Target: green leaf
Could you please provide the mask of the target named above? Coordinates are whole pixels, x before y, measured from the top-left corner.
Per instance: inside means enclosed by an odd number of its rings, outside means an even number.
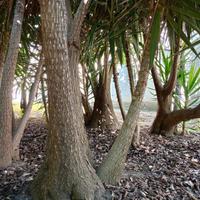
[[[152,66],[154,61],[155,54],[158,44],[160,36],[160,23],[161,19],[160,12],[159,10],[156,10],[156,12],[154,16],[150,32],[150,38],[151,36],[150,41],[150,66]]]

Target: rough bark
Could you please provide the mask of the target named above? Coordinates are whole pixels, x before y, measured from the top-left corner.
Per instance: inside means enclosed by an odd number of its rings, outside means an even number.
[[[1,82],[3,73],[3,68],[5,59],[8,46],[9,40],[10,30],[9,26],[10,26],[11,15],[13,4],[13,0],[9,0],[11,1],[8,1],[6,7],[7,5],[7,11],[4,23],[1,34],[0,35],[1,36],[0,39],[0,84],[1,86]]]
[[[14,76],[17,60],[19,45],[20,40],[21,36],[22,20],[23,20],[24,8],[25,0],[17,0],[15,10],[12,28],[10,37],[8,50],[4,65],[0,93],[0,167],[4,167],[8,166],[11,162],[12,158],[12,104],[12,88],[13,84]]]
[[[126,61],[126,65],[128,73],[129,81],[131,96],[133,98],[135,87],[135,81],[134,79],[132,66],[131,63],[130,52],[129,48],[130,49],[128,41],[128,38],[126,38],[125,41],[125,51]],[[140,128],[138,123],[135,128],[134,135],[132,141],[132,146],[135,147],[139,146],[140,140]]]
[[[106,158],[100,166],[97,172],[102,181],[109,184],[115,184],[120,178],[128,151],[131,144],[138,118],[142,101],[146,87],[148,79],[149,69],[150,69],[149,62],[150,62],[149,57],[149,53],[150,37],[147,37],[142,58],[138,79],[138,80],[133,97],[132,101],[130,106],[125,120],[119,133],[119,134],[114,143]]]
[[[41,9],[43,40],[45,58],[45,62],[47,65],[47,75],[49,110],[49,130],[47,150],[47,159],[37,178],[34,183],[33,190],[33,195],[34,199],[39,200],[45,199],[49,200],[60,199],[58,200],[75,199],[103,199],[102,194],[105,192],[102,184],[91,165],[87,156],[87,141],[85,144],[86,132],[85,134],[83,115],[81,105],[80,90],[78,78],[78,69],[74,69],[78,55],[74,45],[69,45],[68,36],[68,20],[64,0],[40,0]],[[82,1],[81,5],[84,6],[83,3],[87,1]]]
[[[126,117],[125,111],[123,107],[122,99],[121,97],[121,93],[119,85],[118,76],[118,72],[117,72],[115,63],[112,65],[113,69],[113,79],[115,87],[117,98],[118,102],[122,117],[123,120],[125,120],[125,115]]]
[[[136,125],[132,140],[132,147],[136,148],[140,146],[140,126],[138,122],[137,121],[137,125]]]
[[[3,31],[2,35],[1,35],[0,50],[0,85],[1,87],[1,83],[3,72],[3,68],[5,59],[7,46],[9,39],[9,32],[7,31]]]
[[[110,91],[110,87],[112,75],[112,67],[111,69],[108,63],[108,53],[106,50],[104,58],[104,66],[103,73],[100,77],[98,85],[96,88],[95,95],[95,99],[93,111],[91,119],[89,126],[95,128],[99,127],[102,129],[115,129],[119,126],[117,118],[115,114],[112,102]]]
[[[14,160],[18,160],[19,158],[19,145],[24,132],[25,127],[29,118],[31,111],[35,96],[36,96],[37,91],[40,80],[42,69],[43,62],[42,59],[42,54],[40,60],[38,67],[35,77],[35,80],[31,88],[30,94],[29,97],[29,101],[26,107],[25,113],[24,114],[14,134],[13,141],[13,150],[12,157]]]

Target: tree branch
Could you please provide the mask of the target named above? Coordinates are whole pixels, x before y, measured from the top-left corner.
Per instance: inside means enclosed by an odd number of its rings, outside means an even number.
[[[70,38],[70,42],[71,44],[75,43],[79,40],[81,29],[85,16],[87,13],[88,8],[91,0],[82,0],[75,15],[71,28]]]
[[[73,21],[73,19],[71,7],[70,0],[65,0],[65,4],[67,13],[68,23],[68,30],[72,30],[71,29],[71,24]],[[67,32],[69,33],[70,31]]]
[[[159,78],[158,73],[154,65],[151,70],[151,72],[155,88],[158,101],[159,103],[161,100],[161,93],[163,89],[163,87]]]
[[[175,48],[173,62],[172,68],[170,74],[170,76],[167,82],[164,87],[163,91],[163,95],[166,96],[170,95],[172,92],[176,84],[179,62],[179,57],[180,41],[180,37],[178,36],[176,36],[175,43]]]
[[[164,127],[170,128],[176,125],[181,122],[186,121],[193,119],[200,118],[200,104],[194,108],[183,109],[174,111],[167,115],[166,120],[165,118],[164,125],[165,123]]]

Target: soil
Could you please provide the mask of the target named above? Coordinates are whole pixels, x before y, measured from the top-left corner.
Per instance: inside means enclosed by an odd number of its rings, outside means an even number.
[[[110,185],[106,185],[107,191],[111,193],[112,199],[121,200],[119,199],[148,200],[195,200],[200,199],[200,134],[185,135],[185,136],[180,135],[178,136],[167,138],[159,136],[150,136],[148,133],[149,125],[145,125],[145,123],[141,123],[141,143],[140,147],[136,149],[130,148],[129,153],[127,157],[126,166],[120,182],[116,186]],[[48,131],[45,123],[41,120],[35,119],[31,119],[27,125],[20,147],[20,153],[21,161],[14,163],[8,168],[0,170],[0,199],[5,200],[31,200],[30,191],[31,183],[33,179],[45,158],[45,144]],[[94,152],[95,164],[96,168],[103,160],[117,135],[118,131],[104,131],[97,129],[90,129],[88,132],[88,136],[91,148]]]

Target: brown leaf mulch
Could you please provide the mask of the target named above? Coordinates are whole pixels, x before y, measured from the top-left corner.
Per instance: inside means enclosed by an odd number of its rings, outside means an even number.
[[[148,200],[195,200],[200,199],[200,134],[196,134],[183,136],[177,136],[169,138],[158,136],[149,136],[147,127],[143,127],[141,133],[141,146],[136,149],[130,148],[125,168],[121,180],[116,186],[110,185],[106,186],[107,190],[111,192],[112,199],[121,200],[119,199]],[[45,157],[45,151],[44,153],[47,131],[45,123],[40,120],[31,119],[28,124],[23,138],[21,144],[20,151],[21,161],[13,163],[13,165],[5,169],[0,170],[0,199],[5,200],[31,200],[29,188],[33,179]],[[88,136],[91,148],[94,152],[95,164],[95,168],[100,164],[110,148],[117,134],[115,131],[103,131],[96,129],[90,129],[88,132]]]

